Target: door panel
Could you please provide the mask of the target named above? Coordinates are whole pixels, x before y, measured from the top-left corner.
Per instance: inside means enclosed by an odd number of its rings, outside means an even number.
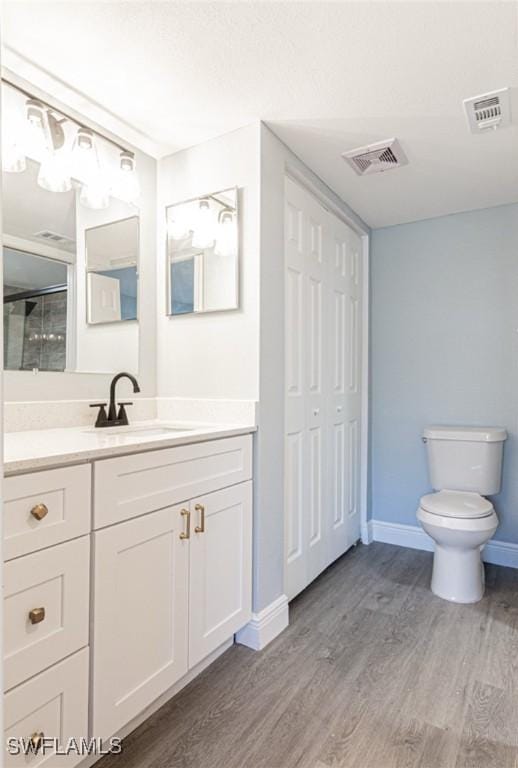
[[[193,667],[228,639],[248,622],[251,616],[252,540],[252,483],[247,482],[199,498],[190,502],[192,524],[191,529],[189,583],[189,668]]]
[[[188,578],[189,541],[179,538],[185,526],[181,506],[175,506],[94,533],[94,565],[95,571],[94,594],[93,683],[93,731],[96,736],[106,737],[115,733],[187,672]]]
[[[286,593],[291,599],[359,538],[359,442],[361,350],[361,239],[343,222],[323,207],[315,197],[291,180],[286,179],[286,310],[285,475]]]

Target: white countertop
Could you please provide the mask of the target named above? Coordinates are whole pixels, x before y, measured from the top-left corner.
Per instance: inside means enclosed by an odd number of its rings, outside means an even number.
[[[207,425],[151,421],[153,422],[136,422],[128,427],[109,428],[77,427],[5,433],[4,438],[4,474],[9,475],[90,461],[123,455],[251,433],[256,430],[256,426],[218,425]],[[169,433],[155,434],[162,428],[175,429]],[[144,430],[149,430],[152,434],[146,434]]]

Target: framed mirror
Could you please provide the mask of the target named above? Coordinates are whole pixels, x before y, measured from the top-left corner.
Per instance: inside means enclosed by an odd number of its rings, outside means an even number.
[[[166,208],[167,232],[167,314],[173,316],[239,309],[239,217],[237,188],[231,188],[173,205]]]
[[[90,325],[134,320],[138,319],[138,264],[139,242],[139,224],[137,215],[125,219],[111,222],[85,230],[87,284],[87,321]]]

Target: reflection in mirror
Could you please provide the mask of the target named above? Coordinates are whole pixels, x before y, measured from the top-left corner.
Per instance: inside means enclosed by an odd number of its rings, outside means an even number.
[[[66,364],[68,289],[68,265],[64,262],[9,248],[4,248],[4,368],[14,370],[27,370],[64,371]]]
[[[178,315],[235,309],[239,307],[238,288],[238,241],[239,237],[238,222],[237,188],[232,188],[166,208],[167,226],[167,314]]]
[[[140,195],[133,154],[98,134],[81,127],[71,118],[3,83],[2,88],[2,210],[4,273],[4,367],[9,370],[77,371],[111,373],[122,370],[138,373],[139,347],[139,324],[114,322],[138,318],[138,271],[139,211],[132,201]]]
[[[105,323],[137,319],[138,289],[138,247],[139,243],[138,218],[135,216],[124,220],[111,222],[107,224],[86,230],[87,305],[87,320],[89,324]]]

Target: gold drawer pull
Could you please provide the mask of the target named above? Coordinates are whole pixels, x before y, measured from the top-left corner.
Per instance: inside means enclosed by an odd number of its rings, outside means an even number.
[[[200,525],[195,526],[195,533],[205,533],[205,509],[204,505],[200,504],[195,504],[195,510],[200,513]]]
[[[35,519],[39,521],[43,519],[48,513],[48,507],[43,503],[39,503],[32,508],[30,512]]]
[[[39,608],[33,608],[29,613],[29,617],[30,623],[34,625],[42,622],[45,618],[45,610],[44,606]]]
[[[45,737],[44,732],[36,732],[31,735],[30,740],[33,750],[36,755],[42,746]]]
[[[186,529],[180,533],[180,539],[184,540],[190,538],[190,511],[182,508],[181,513],[182,517],[186,517]]]

